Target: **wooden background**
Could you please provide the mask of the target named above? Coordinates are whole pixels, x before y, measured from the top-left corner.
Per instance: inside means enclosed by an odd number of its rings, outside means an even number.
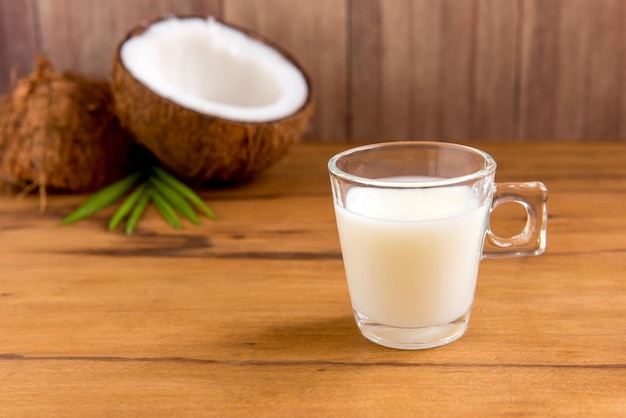
[[[312,77],[316,96],[316,112],[306,139],[321,140],[380,140],[425,139],[443,140],[498,139],[525,140],[626,139],[626,0],[125,0],[0,0],[0,94],[9,90],[12,69],[19,77],[32,70],[34,54],[41,51],[50,57],[58,69],[70,69],[107,78],[116,42],[139,21],[166,13],[214,15],[269,37],[299,58]]]

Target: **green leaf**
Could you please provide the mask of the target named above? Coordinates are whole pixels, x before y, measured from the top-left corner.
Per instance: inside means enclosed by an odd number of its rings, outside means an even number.
[[[185,197],[176,190],[158,178],[153,176],[150,180],[155,187],[162,195],[173,207],[176,210],[192,222],[196,224],[200,224],[200,220],[191,205],[185,199]]]
[[[156,207],[163,217],[173,228],[177,229],[181,229],[181,224],[179,219],[174,210],[158,189],[154,189],[153,192],[152,199]]]
[[[94,194],[61,222],[64,225],[72,223],[89,216],[113,203],[130,190],[140,177],[141,173],[137,172],[130,175],[105,187]]]
[[[111,219],[108,225],[108,230],[112,230],[116,228],[119,223],[126,215],[130,213],[136,203],[142,195],[142,194],[149,184],[150,183],[146,181],[138,187],[131,193]]]
[[[133,232],[139,220],[145,211],[149,203],[152,196],[153,191],[151,187],[147,187],[142,193],[131,213],[127,222],[125,231],[129,236]]]
[[[155,174],[172,188],[178,191],[182,195],[201,209],[208,218],[213,219],[218,219],[212,210],[193,190],[163,169],[154,165],[153,170]]]

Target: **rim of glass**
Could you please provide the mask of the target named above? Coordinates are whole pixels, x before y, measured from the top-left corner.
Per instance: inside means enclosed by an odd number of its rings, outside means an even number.
[[[341,179],[369,186],[382,187],[407,188],[422,188],[453,185],[482,178],[490,174],[495,171],[497,164],[491,155],[479,149],[470,146],[446,142],[426,141],[399,141],[395,142],[383,142],[364,145],[351,148],[338,153],[331,157],[328,163],[328,169],[331,174]],[[485,161],[485,167],[472,173],[461,176],[434,180],[402,181],[383,179],[374,179],[360,176],[348,173],[338,168],[337,163],[339,159],[352,154],[377,148],[391,148],[408,147],[416,148],[433,148],[431,147],[454,149],[460,150],[481,156]]]

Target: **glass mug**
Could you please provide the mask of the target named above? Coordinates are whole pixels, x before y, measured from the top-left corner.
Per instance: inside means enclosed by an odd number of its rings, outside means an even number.
[[[546,251],[547,189],[541,182],[494,184],[496,162],[489,154],[477,149],[452,143],[415,141],[373,144],[350,149],[333,156],[328,163],[338,231],[348,288],[356,322],[364,337],[383,346],[400,349],[419,349],[437,347],[454,341],[464,334],[468,325],[481,258],[539,255]],[[524,229],[514,237],[499,237],[490,230],[488,218],[497,205],[515,201],[525,207],[527,219]]]

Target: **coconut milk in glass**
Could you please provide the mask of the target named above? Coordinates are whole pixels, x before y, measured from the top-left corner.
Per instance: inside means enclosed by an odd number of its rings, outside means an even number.
[[[454,341],[463,335],[468,325],[480,263],[483,256],[539,255],[545,247],[545,186],[539,183],[512,184],[503,188],[494,183],[495,161],[482,151],[453,144],[410,142],[372,145],[349,150],[332,158],[329,163],[337,225],[350,297],[357,325],[365,337],[381,345],[394,348],[413,349],[436,347]],[[521,236],[506,238],[497,237],[489,229],[488,221],[491,208],[506,201],[522,202],[528,210],[528,223]],[[490,249],[483,253],[484,242]]]
[[[407,190],[354,188],[347,194],[346,209],[335,205],[337,222],[349,288],[355,309],[368,319],[398,327],[424,327],[448,323],[464,315],[471,306],[486,225],[487,204],[482,205],[470,187],[454,187],[447,189]]]

